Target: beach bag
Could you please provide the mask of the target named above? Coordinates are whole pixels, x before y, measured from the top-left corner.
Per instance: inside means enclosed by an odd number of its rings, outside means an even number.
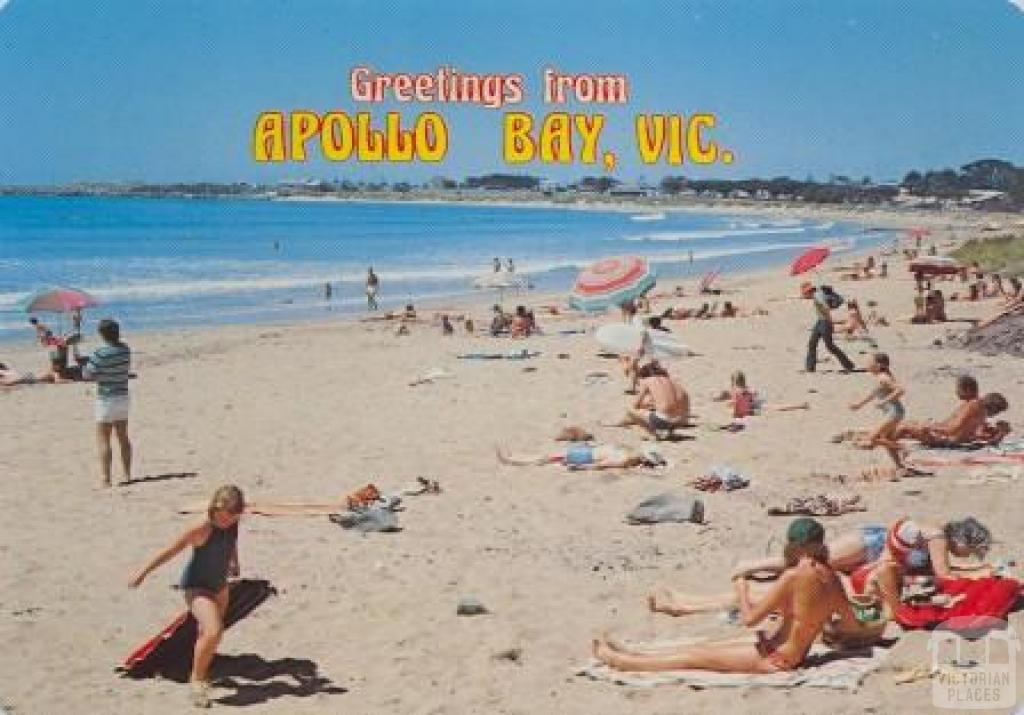
[[[845,300],[842,296],[832,290],[827,286],[823,286],[822,289],[824,300],[828,307],[833,310],[837,309],[844,304]]]

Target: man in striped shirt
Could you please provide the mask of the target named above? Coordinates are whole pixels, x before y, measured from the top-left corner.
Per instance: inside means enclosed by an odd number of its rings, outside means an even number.
[[[89,359],[83,370],[84,378],[97,382],[97,399],[95,405],[102,485],[107,487],[111,485],[112,452],[111,443],[112,432],[116,432],[118,440],[125,481],[131,481],[132,446],[127,433],[127,423],[130,405],[128,383],[131,364],[131,350],[120,339],[119,323],[110,319],[103,319],[98,326],[98,332],[104,343]]]

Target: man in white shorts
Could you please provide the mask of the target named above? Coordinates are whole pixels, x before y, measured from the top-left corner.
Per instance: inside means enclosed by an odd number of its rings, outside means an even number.
[[[89,359],[83,370],[84,378],[97,382],[97,396],[95,407],[102,485],[106,487],[111,486],[112,451],[111,444],[111,434],[116,431],[125,481],[131,481],[132,446],[127,433],[127,425],[130,409],[128,383],[131,364],[131,350],[120,339],[119,325],[115,320],[105,319],[98,324],[98,332],[104,343]]]

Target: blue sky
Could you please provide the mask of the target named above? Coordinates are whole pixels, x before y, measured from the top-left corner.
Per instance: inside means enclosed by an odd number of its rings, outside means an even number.
[[[609,109],[601,146],[620,155],[615,177],[629,181],[682,173],[696,177],[869,175],[877,179],[900,178],[908,168],[940,168],[995,155],[1024,165],[1024,0],[725,0],[508,2],[191,0],[0,0],[0,183],[30,184],[90,180],[270,181],[302,177],[398,180],[510,170],[501,160],[501,111],[475,107],[404,105],[406,115],[437,108],[448,120],[452,146],[442,166],[312,162],[271,166],[256,164],[249,155],[250,132],[257,115],[266,109],[370,110],[381,115],[390,107],[355,104],[347,86],[352,66],[365,63],[385,72],[431,72],[444,65],[479,73],[519,73],[525,77],[528,101],[512,110],[552,111],[538,102],[541,70],[550,65],[571,72],[626,73],[633,91],[628,106]],[[704,168],[643,166],[635,158],[632,117],[639,112],[690,112],[713,111],[720,118],[716,138],[737,154],[734,165]],[[602,173],[600,168],[529,165],[513,169],[559,179]]]

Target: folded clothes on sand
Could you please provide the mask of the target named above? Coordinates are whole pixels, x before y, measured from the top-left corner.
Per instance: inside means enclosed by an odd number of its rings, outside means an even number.
[[[687,670],[656,672],[627,672],[616,670],[595,660],[578,671],[577,675],[596,680],[634,687],[651,687],[674,684],[690,686],[696,689],[719,687],[768,687],[783,688],[805,686],[855,691],[867,675],[881,667],[892,648],[878,646],[848,651],[835,651],[821,644],[814,644],[802,666],[796,670],[766,674],[723,673],[703,670]],[[649,643],[645,646],[657,651],[699,643],[698,638],[681,641]],[[755,645],[751,639],[751,649]]]
[[[627,514],[626,521],[631,524],[680,523],[686,522],[703,523],[704,519],[704,505],[700,499],[680,495],[668,492],[646,499]]]
[[[347,529],[353,529],[363,532],[391,532],[400,531],[398,524],[397,515],[392,509],[382,506],[370,506],[351,509],[345,512],[330,514],[329,520]]]
[[[817,494],[818,495],[791,498],[781,506],[767,506],[768,515],[783,515],[836,516],[848,513],[867,511],[867,507],[862,504],[860,495],[844,496]]]
[[[726,465],[714,465],[707,474],[693,481],[691,485],[702,491],[731,491],[749,486],[750,479],[739,471]]]

